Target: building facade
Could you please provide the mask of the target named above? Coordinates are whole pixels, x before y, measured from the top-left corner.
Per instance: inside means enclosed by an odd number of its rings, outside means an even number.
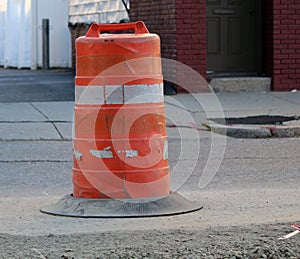
[[[207,80],[216,76],[266,76],[272,78],[272,89],[276,91],[286,91],[294,89],[300,89],[300,3],[296,0],[170,0],[158,1],[152,0],[130,0],[130,21],[143,20],[151,32],[159,34],[162,42],[162,57],[176,60],[194,69]],[[169,74],[168,68],[164,71]]]
[[[80,36],[85,35],[91,23],[118,23],[122,20],[128,20],[128,13],[126,8],[129,8],[129,0],[69,0],[69,28],[71,32],[72,42],[72,65],[75,69],[75,40]]]
[[[42,48],[43,41],[42,36],[42,19],[49,19],[50,26],[49,58],[50,67],[71,67],[71,39],[68,27],[68,0],[54,0],[50,1],[44,0],[0,0],[0,66],[18,68],[27,68],[36,69],[42,66],[43,61]]]

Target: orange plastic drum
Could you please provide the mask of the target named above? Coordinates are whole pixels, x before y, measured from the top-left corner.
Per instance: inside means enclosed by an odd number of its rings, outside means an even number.
[[[135,23],[103,25],[93,24],[86,35],[76,40],[76,100],[74,114],[73,142],[74,150],[73,185],[73,196],[84,198],[113,198],[124,199],[157,197],[170,195],[170,174],[168,162],[168,146],[166,132],[165,107],[163,101],[163,84],[160,55],[160,38],[155,34],[150,34],[142,21]]]

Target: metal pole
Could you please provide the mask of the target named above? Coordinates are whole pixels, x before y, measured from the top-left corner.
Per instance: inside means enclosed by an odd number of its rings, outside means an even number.
[[[49,19],[42,19],[42,24],[43,33],[42,41],[43,39],[42,45],[43,43],[43,62],[42,69],[49,69]]]

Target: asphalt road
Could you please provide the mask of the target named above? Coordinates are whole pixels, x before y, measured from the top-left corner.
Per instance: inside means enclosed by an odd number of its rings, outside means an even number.
[[[206,133],[200,137],[200,152],[196,162],[186,156],[179,159],[182,148],[180,139],[172,138],[169,146],[172,186],[181,186],[177,191],[187,198],[203,205],[203,209],[193,213],[170,217],[131,219],[84,219],[57,217],[43,214],[38,211],[44,205],[55,202],[63,196],[72,192],[71,174],[72,166],[72,141],[0,141],[0,220],[1,224],[0,239],[0,258],[145,258],[234,258],[269,258],[276,253],[278,258],[299,258],[298,236],[285,242],[277,242],[278,237],[293,231],[288,225],[298,221],[300,212],[299,203],[300,193],[299,186],[300,150],[299,139],[267,139],[263,140],[227,138],[225,154],[221,164],[211,182],[203,190],[197,187],[208,159],[211,141]],[[193,168],[190,177],[182,179],[180,172],[184,175]],[[192,140],[187,140],[191,147],[191,152],[196,152]],[[173,173],[176,166],[179,174]],[[197,166],[190,168],[195,162]]]
[[[31,71],[24,69],[20,70],[14,69],[6,69],[0,68],[0,102],[25,102],[48,101],[70,101],[74,100],[74,73],[72,69],[38,70]]]
[[[299,184],[300,152],[299,139],[245,140],[228,138],[224,158],[214,177],[205,188],[199,189],[198,185],[208,160],[208,155],[210,151],[210,142],[208,138],[200,138],[201,149],[196,161],[186,157],[178,161],[181,151],[181,140],[170,139],[170,159],[172,187],[190,199],[195,200],[205,206],[202,211],[179,217],[173,222],[168,219],[159,219],[157,228],[161,222],[168,222],[168,226],[172,228],[179,224],[203,228],[208,227],[212,224],[223,225],[235,225],[286,222],[296,221],[300,211],[298,204],[300,196]],[[5,206],[7,214],[11,211],[19,212],[7,218],[1,215],[1,230],[13,234],[20,233],[24,234],[39,235],[43,233],[69,233],[119,230],[120,226],[104,220],[97,221],[102,227],[95,231],[94,225],[95,221],[86,220],[76,227],[71,223],[77,221],[71,220],[69,224],[64,223],[64,227],[58,229],[54,226],[67,220],[63,218],[46,216],[38,212],[38,207],[57,200],[67,194],[72,192],[71,176],[72,164],[72,145],[70,141],[1,141],[0,146],[1,153],[0,168],[0,191],[2,199],[0,206],[3,213]],[[126,226],[131,230],[142,228],[151,229],[156,219],[149,225],[136,225],[133,220],[123,220],[127,223],[122,228],[125,232]],[[23,226],[25,220],[26,224],[22,230],[16,226]],[[50,221],[42,227],[44,220]],[[181,177],[187,173],[188,178]],[[212,162],[217,162],[213,157]]]

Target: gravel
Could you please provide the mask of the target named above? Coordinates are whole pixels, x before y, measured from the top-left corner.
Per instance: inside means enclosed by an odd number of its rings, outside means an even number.
[[[3,234],[0,235],[0,258],[62,258],[66,259],[77,258],[177,258],[205,258],[212,259],[216,258],[241,259],[258,259],[269,258],[267,259],[291,258],[296,259],[300,257],[299,235],[287,240],[278,240],[278,237],[293,231],[289,224],[283,222],[282,224],[221,227],[212,227],[204,229],[177,229],[164,231],[160,230],[123,232],[107,232],[100,234],[52,235],[34,237],[26,236],[18,236]]]

